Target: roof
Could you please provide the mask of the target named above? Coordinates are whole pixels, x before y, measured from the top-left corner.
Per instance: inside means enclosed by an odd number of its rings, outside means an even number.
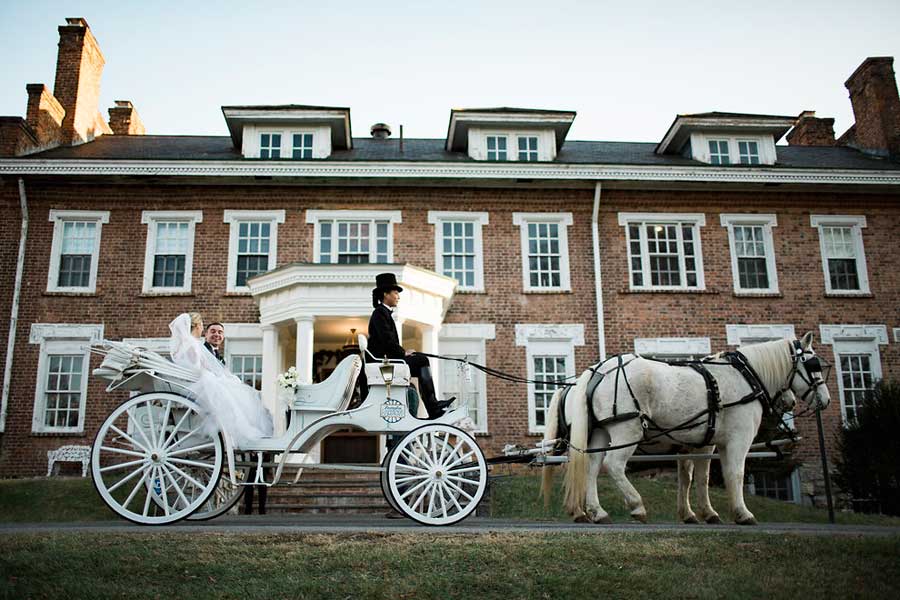
[[[791,116],[766,115],[742,113],[713,112],[690,114],[678,114],[675,119],[656,148],[656,152],[663,154],[679,153],[689,138],[692,132],[728,130],[737,133],[771,134],[776,142],[790,130],[796,122],[797,117]]]
[[[229,136],[121,136],[107,135],[77,146],[62,147],[26,156],[21,159],[86,160],[170,160],[201,161],[206,160],[251,162],[260,159],[244,159]],[[656,143],[595,141],[566,141],[553,163],[570,164],[591,164],[704,167],[720,168],[677,155],[662,155],[655,153]],[[404,139],[402,154],[399,139],[353,138],[353,150],[336,150],[329,158],[320,160],[359,162],[367,161],[452,162],[476,162],[464,153],[446,151],[444,139]],[[777,162],[774,168],[815,168],[838,169],[900,170],[900,163],[871,156],[849,147],[777,146]],[[744,168],[734,164],[733,169]]]

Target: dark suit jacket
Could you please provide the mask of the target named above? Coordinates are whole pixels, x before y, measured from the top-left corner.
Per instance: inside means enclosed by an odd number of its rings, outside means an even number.
[[[203,345],[218,359],[220,363],[225,364],[225,360],[223,355],[222,355],[206,341],[205,340]]]
[[[391,309],[381,303],[371,315],[368,327],[368,349],[370,353],[379,359],[386,357],[392,359],[403,359],[405,355],[405,350],[400,344],[395,322],[392,317]],[[373,362],[372,358],[367,355],[367,362]]]

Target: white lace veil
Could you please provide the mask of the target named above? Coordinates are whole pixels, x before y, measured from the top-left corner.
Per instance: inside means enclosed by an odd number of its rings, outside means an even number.
[[[168,325],[173,336],[170,339],[170,353],[173,362],[180,366],[189,368],[197,371],[206,370],[218,375],[230,374],[224,366],[217,360],[215,356],[204,347],[202,338],[196,338],[191,333],[191,321],[189,313],[182,313]]]

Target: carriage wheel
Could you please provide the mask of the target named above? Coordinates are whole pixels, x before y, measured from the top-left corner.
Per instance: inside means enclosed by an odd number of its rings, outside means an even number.
[[[485,491],[487,483],[487,462],[475,439],[469,434],[457,428],[441,424],[431,424],[419,428],[409,433],[395,446],[388,459],[387,480],[390,497],[404,515],[420,523],[428,525],[450,525],[460,521],[474,512]]]
[[[247,481],[250,475],[251,467],[235,466],[235,473],[236,485],[231,482],[230,471],[227,461],[223,462],[223,471],[218,484],[206,503],[186,518],[192,521],[200,521],[209,520],[226,513],[239,501],[245,490],[245,486],[240,483]]]
[[[131,398],[113,411],[99,429],[92,448],[91,465],[94,486],[107,505],[120,516],[139,524],[168,524],[183,519],[204,505],[216,489],[221,474],[223,461],[223,443],[220,434],[211,435],[205,431],[204,419],[195,403],[181,396],[163,392],[153,392]]]
[[[381,490],[390,507],[395,511],[400,512],[400,510],[391,493],[388,481],[388,471],[390,459],[393,453],[393,447],[387,453],[382,463],[382,469],[380,475]]]

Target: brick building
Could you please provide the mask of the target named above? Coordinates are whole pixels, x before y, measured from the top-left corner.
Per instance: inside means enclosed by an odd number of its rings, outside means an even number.
[[[230,136],[148,136],[132,103],[118,100],[106,123],[97,110],[103,55],[85,20],[72,18],[61,28],[55,88],[29,84],[26,117],[0,117],[0,306],[4,372],[0,448],[0,477],[42,474],[48,449],[71,443],[90,444],[101,421],[122,398],[88,375],[97,362],[82,348],[93,339],[130,339],[165,352],[168,322],[183,310],[225,323],[227,364],[275,405],[275,375],[295,363],[308,379],[325,377],[353,330],[365,331],[375,273],[393,270],[406,289],[398,315],[405,346],[484,362],[504,371],[541,379],[574,375],[602,356],[633,351],[660,356],[699,356],[750,342],[814,331],[819,352],[836,365],[829,385],[834,401],[824,414],[832,453],[834,433],[875,379],[900,377],[900,271],[893,237],[900,226],[900,106],[891,58],[867,58],[846,82],[857,123],[836,140],[832,121],[805,110],[797,117],[712,112],[677,116],[658,144],[566,140],[575,112],[502,108],[452,110],[446,139],[397,139],[383,123],[372,127],[370,137],[352,138],[349,108],[296,105],[222,107]],[[512,442],[529,443],[542,431],[550,390],[464,376],[450,363],[442,363],[437,376],[440,391],[470,404],[488,456]],[[807,464],[789,477],[756,481],[767,492],[797,500],[816,481],[815,421],[808,415],[793,423],[804,441],[795,454]]]

